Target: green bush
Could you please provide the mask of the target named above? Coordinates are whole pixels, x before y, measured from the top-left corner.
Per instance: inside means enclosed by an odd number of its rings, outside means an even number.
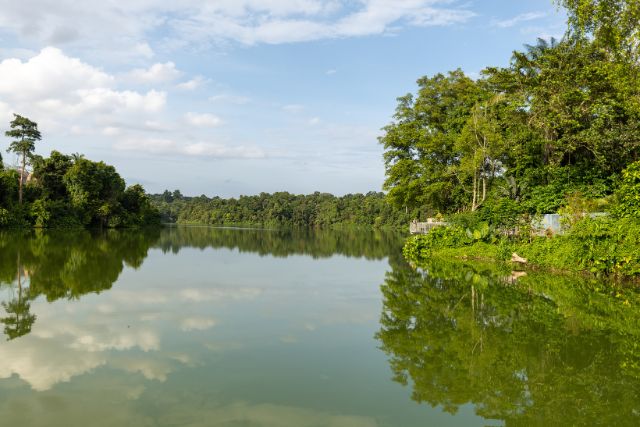
[[[622,173],[622,178],[621,183],[616,192],[616,203],[610,212],[619,217],[626,218],[624,217],[640,218],[640,160],[629,165]]]
[[[622,219],[617,219],[606,217],[586,218],[576,222],[566,235],[549,238],[537,238],[529,244],[521,245],[518,249],[519,253],[534,264],[568,270],[587,270],[597,275],[630,277],[640,275],[640,221],[632,218]]]

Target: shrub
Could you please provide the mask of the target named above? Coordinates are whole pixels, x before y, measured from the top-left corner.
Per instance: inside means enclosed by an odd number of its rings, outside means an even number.
[[[616,202],[614,206],[611,210],[611,213],[619,217],[626,218],[624,217],[640,218],[640,160],[629,165],[622,173],[622,178],[621,183],[616,192]]]

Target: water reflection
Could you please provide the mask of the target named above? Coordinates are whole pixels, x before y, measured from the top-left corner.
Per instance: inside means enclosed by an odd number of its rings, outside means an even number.
[[[126,266],[139,269],[151,248],[160,248],[164,252],[178,253],[182,248],[224,248],[279,257],[294,255],[309,255],[315,258],[324,258],[339,254],[351,257],[363,257],[367,259],[382,259],[390,255],[399,257],[402,241],[399,234],[367,230],[348,230],[338,231],[222,229],[202,227],[177,227],[162,229],[153,229],[140,232],[110,230],[102,232],[74,231],[0,232],[0,286],[5,285],[10,288],[4,295],[5,300],[0,302],[6,315],[0,319],[4,326],[4,333],[9,340],[22,336],[30,332],[38,315],[30,313],[32,301],[43,295],[49,303],[61,299],[77,299],[89,293],[98,293],[110,289]],[[193,330],[211,326],[212,319],[185,319],[183,330]],[[185,289],[194,298],[212,298],[208,294],[203,296],[201,291]],[[138,294],[143,302],[146,298]]]
[[[1,319],[7,339],[14,339],[29,333],[37,317],[30,313],[30,302],[43,295],[50,303],[61,298],[76,299],[88,293],[98,293],[111,287],[126,266],[137,268],[142,264],[150,247],[159,238],[159,230],[153,230],[142,233],[127,233],[114,230],[101,233],[91,233],[86,231],[52,232],[6,232],[0,233],[0,285],[8,285],[11,289],[4,294],[10,299],[0,302],[7,315]]]
[[[412,399],[442,408],[453,414],[463,405],[473,403],[477,414],[487,419],[501,419],[508,426],[586,425],[640,425],[640,317],[637,293],[620,287],[608,287],[595,281],[539,274],[514,274],[509,270],[489,265],[433,261],[422,271],[398,264],[388,273],[382,289],[383,305],[380,330],[376,335],[388,357],[395,381],[412,387]]]
[[[236,249],[240,252],[253,252],[264,256],[287,257],[293,255],[309,255],[315,258],[323,258],[339,255],[379,260],[391,256],[400,257],[403,243],[402,236],[397,233],[380,230],[355,229],[331,230],[298,229],[272,230],[199,227],[172,227],[164,230],[158,244],[163,250],[178,253],[180,249],[185,247],[206,248],[219,248]]]
[[[385,250],[399,253],[400,239],[386,238],[383,234],[346,231],[312,237],[306,233],[290,232],[195,229],[170,229],[144,235],[137,233],[54,233],[0,234],[0,301],[24,300],[37,318],[29,333],[0,345],[0,417],[5,425],[211,425],[377,427],[394,425],[415,426],[424,424],[402,391],[397,399],[386,399],[399,393],[394,384],[388,381],[384,355],[377,351],[372,336],[378,325],[379,293],[377,286],[387,267]]]
[[[0,318],[0,322],[4,324],[4,332],[8,340],[11,340],[24,335],[30,332],[33,324],[36,320],[36,316],[30,313],[30,287],[23,287],[23,278],[27,274],[22,267],[19,252],[17,258],[17,295],[13,292],[13,298],[8,301],[2,301],[0,304],[4,309],[7,316]]]

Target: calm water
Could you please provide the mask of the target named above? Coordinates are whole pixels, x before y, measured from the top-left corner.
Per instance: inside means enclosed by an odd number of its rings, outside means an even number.
[[[369,232],[287,232],[198,228],[173,228],[149,233],[0,233],[0,311],[6,340],[0,342],[0,424],[20,426],[243,426],[286,427],[640,425],[640,307],[637,294],[626,288],[611,288],[598,281],[561,278],[531,273],[525,276],[497,266],[439,262],[416,271],[402,262],[399,235]]]

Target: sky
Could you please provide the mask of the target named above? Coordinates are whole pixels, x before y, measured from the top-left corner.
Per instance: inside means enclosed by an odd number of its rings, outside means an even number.
[[[114,165],[129,184],[142,183],[149,192],[178,189],[184,194],[229,197],[279,191],[296,193],[329,192],[337,195],[381,190],[384,179],[383,149],[376,139],[383,134],[382,128],[391,122],[398,97],[416,90],[416,79],[459,68],[475,79],[486,66],[507,66],[512,52],[535,42],[537,37],[562,37],[566,16],[549,0],[126,0],[0,0],[0,129],[6,130],[14,112],[37,122],[44,138],[37,145],[37,154],[48,155],[52,150],[79,154]],[[16,157],[6,152],[9,140],[0,143],[5,164],[16,164]]]

